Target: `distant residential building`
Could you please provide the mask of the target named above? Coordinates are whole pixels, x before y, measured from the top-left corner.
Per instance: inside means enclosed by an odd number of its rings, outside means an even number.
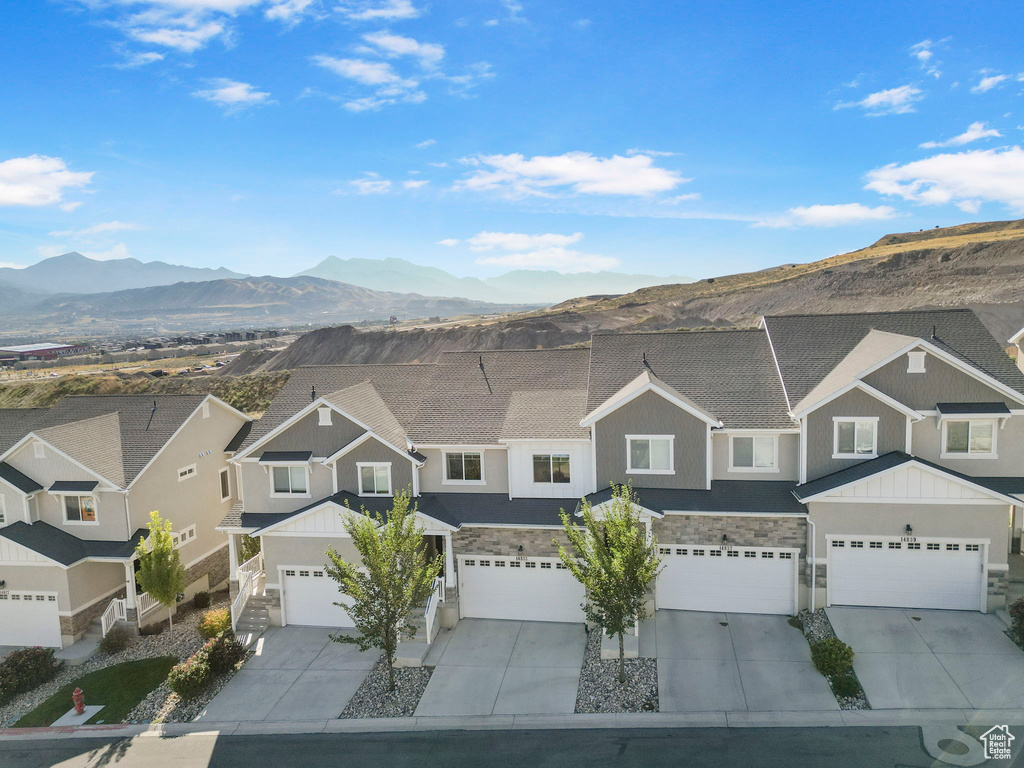
[[[0,347],[0,358],[18,361],[37,360],[52,360],[71,355],[83,354],[89,351],[89,347],[82,345],[71,345],[47,343]]]

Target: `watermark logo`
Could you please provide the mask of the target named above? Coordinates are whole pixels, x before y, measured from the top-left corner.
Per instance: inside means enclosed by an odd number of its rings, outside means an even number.
[[[989,760],[1002,759],[1011,759],[1011,744],[1015,737],[1011,734],[1008,726],[1004,725],[999,725],[991,728],[980,737],[984,747],[984,757]]]

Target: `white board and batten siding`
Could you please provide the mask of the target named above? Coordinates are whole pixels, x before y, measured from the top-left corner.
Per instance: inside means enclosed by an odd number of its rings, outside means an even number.
[[[829,500],[866,499],[891,500],[895,499],[920,500],[979,500],[989,503],[995,502],[991,493],[975,488],[957,479],[914,466],[906,466],[887,473],[868,478],[862,481],[837,490],[828,495]]]
[[[0,565],[46,565],[55,566],[54,562],[35,552],[14,542],[4,538],[0,538]]]
[[[843,536],[828,536],[827,587],[828,605],[872,606],[904,608],[986,611],[986,575],[984,565],[986,542],[974,540],[936,539],[913,537]]]
[[[561,442],[547,441],[513,442],[508,443],[509,463],[509,483],[510,493],[513,498],[568,498],[577,499],[593,491],[593,477],[591,445],[589,441]],[[534,483],[533,478],[533,458],[534,454],[568,454],[570,462],[570,483]]]

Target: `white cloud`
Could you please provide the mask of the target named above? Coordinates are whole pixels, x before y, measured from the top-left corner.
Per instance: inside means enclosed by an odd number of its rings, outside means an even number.
[[[348,18],[361,21],[398,20],[414,18],[420,15],[420,11],[412,5],[411,0],[384,0],[384,2],[359,2],[342,4],[337,10]]]
[[[905,114],[915,111],[914,103],[924,98],[923,92],[918,88],[908,84],[894,88],[870,94],[860,101],[842,102],[835,105],[834,109],[841,109],[853,107],[862,107],[868,116],[879,116],[891,114]]]
[[[412,38],[397,35],[384,31],[364,35],[363,39],[377,48],[382,55],[389,57],[411,56],[419,60],[420,65],[426,69],[434,69],[445,56],[445,49],[442,45],[430,43],[421,43]]]
[[[995,88],[1005,81],[1009,79],[1009,75],[1001,74],[983,77],[978,84],[974,86],[970,89],[972,93],[979,94],[985,93]]]
[[[75,172],[68,169],[65,161],[60,158],[41,155],[33,155],[28,157],[14,158],[0,162],[0,206],[35,206],[58,205],[69,211],[81,203],[65,203],[63,196],[66,190],[85,186],[91,182],[93,172]]]
[[[924,40],[911,46],[910,53],[920,63],[921,69],[928,74],[936,78],[941,77],[940,64],[935,58],[933,48],[946,42],[951,38],[947,37],[937,41],[933,41],[929,39]]]
[[[986,123],[978,121],[971,124],[964,133],[960,134],[942,142],[931,141],[920,144],[919,147],[924,148],[935,148],[957,146],[961,146],[981,139],[993,137],[1001,137],[1002,135],[999,131],[993,128],[986,128]]]
[[[416,81],[406,80],[397,75],[391,65],[386,62],[378,62],[361,59],[343,59],[322,55],[317,55],[312,58],[314,63],[342,77],[353,80],[364,85],[385,85],[390,86],[413,87],[417,85]]]
[[[104,222],[80,229],[72,229],[60,231],[53,231],[48,234],[54,237],[86,237],[99,234],[104,234],[121,231],[141,230],[146,228],[143,226],[135,223],[116,221]]]
[[[425,186],[429,184],[429,180],[407,180],[402,182],[403,187],[406,189],[417,189]]]
[[[349,181],[350,185],[356,188],[357,192],[362,195],[381,194],[385,194],[390,191],[392,184],[391,180],[380,179],[378,175],[373,173],[367,173],[364,178]]]
[[[537,156],[528,159],[521,154],[497,155],[482,155],[464,159],[462,163],[478,167],[455,184],[455,188],[473,191],[501,191],[511,196],[553,196],[555,192],[583,194],[647,196],[671,190],[688,181],[677,172],[655,166],[652,158],[648,155],[597,157],[589,153],[576,151],[557,156]]]
[[[103,261],[119,259],[131,258],[131,254],[126,244],[122,242],[115,245],[109,249],[104,251],[90,251],[84,250],[80,252],[82,255],[94,260]]]
[[[17,264],[10,262],[6,262],[0,261],[0,268],[19,269],[23,269],[29,265]]]
[[[693,201],[702,199],[702,195],[699,193],[687,193],[685,194],[676,195],[659,201],[660,204],[669,205],[674,205],[683,202]]]
[[[942,154],[902,165],[892,164],[870,171],[867,175],[866,189],[928,205],[954,204],[967,212],[976,212],[983,202],[1001,203],[1016,214],[1024,214],[1024,151],[1018,146],[1005,148]]]
[[[535,251],[506,254],[476,258],[476,263],[524,269],[537,269],[552,270],[565,273],[593,272],[617,268],[621,263],[617,258],[590,254],[558,247],[550,247]]]
[[[541,249],[551,247],[563,247],[577,243],[583,238],[583,234],[578,232],[568,235],[549,233],[534,235],[519,233],[491,232],[483,231],[465,240],[472,250],[479,251],[492,250],[496,248],[511,251],[523,251],[531,249]]]
[[[438,168],[444,168],[448,167],[448,162],[428,162],[427,165]]]
[[[207,100],[223,107],[228,111],[237,111],[257,105],[271,103],[269,93],[255,90],[253,85],[224,78],[213,78],[208,81],[212,88],[193,92],[193,96]]]
[[[446,239],[439,240],[437,244],[449,247],[453,247],[458,245],[461,241],[457,239],[453,238],[446,238]]]
[[[137,41],[157,45],[173,48],[189,54],[205,46],[209,41],[225,32],[226,26],[221,21],[212,21],[196,24],[189,20],[181,19],[185,26],[178,27],[168,26],[153,27],[137,26],[131,26],[126,30],[128,35]]]
[[[626,151],[626,156],[645,155],[653,157],[666,157],[679,155],[677,152],[645,149],[637,148],[631,148]]]
[[[427,139],[426,141],[422,141],[416,145],[416,149],[426,149],[427,147],[431,147],[437,144],[437,139]]]
[[[123,69],[128,69],[135,68],[158,62],[165,59],[165,54],[156,52],[141,52],[129,53],[125,52],[125,60],[119,64],[113,65],[118,68]]]
[[[823,205],[819,204],[803,207],[793,207],[781,216],[769,217],[756,222],[755,226],[775,228],[808,226],[819,227],[843,226],[890,219],[897,216],[897,212],[890,206],[869,207],[858,203]]]
[[[314,0],[285,0],[282,2],[276,2],[263,13],[266,18],[287,23],[295,23],[306,11],[313,4]]]

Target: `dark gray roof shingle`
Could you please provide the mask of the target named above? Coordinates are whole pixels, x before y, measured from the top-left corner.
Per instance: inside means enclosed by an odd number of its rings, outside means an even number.
[[[939,412],[945,415],[979,414],[994,415],[1001,415],[1010,416],[1010,409],[1002,402],[983,402],[981,403],[938,403],[936,407]]]
[[[15,468],[4,462],[0,462],[0,478],[24,493],[29,494],[43,489],[42,485],[27,476]]]
[[[641,506],[661,514],[666,511],[689,512],[752,512],[776,514],[796,514],[805,513],[806,509],[793,495],[795,482],[775,481],[715,480],[710,490],[698,489],[654,489],[634,488],[633,492]],[[587,500],[595,506],[609,500],[612,496],[611,487],[586,496]]]
[[[49,491],[53,493],[64,493],[68,492],[73,493],[77,492],[82,493],[91,493],[98,485],[98,481],[56,481],[50,486]]]
[[[65,566],[69,566],[88,558],[101,558],[128,559],[132,557],[139,538],[149,535],[147,529],[138,529],[129,541],[104,541],[84,540],[44,522],[27,523],[19,521],[0,529],[0,536],[38,553]]]

